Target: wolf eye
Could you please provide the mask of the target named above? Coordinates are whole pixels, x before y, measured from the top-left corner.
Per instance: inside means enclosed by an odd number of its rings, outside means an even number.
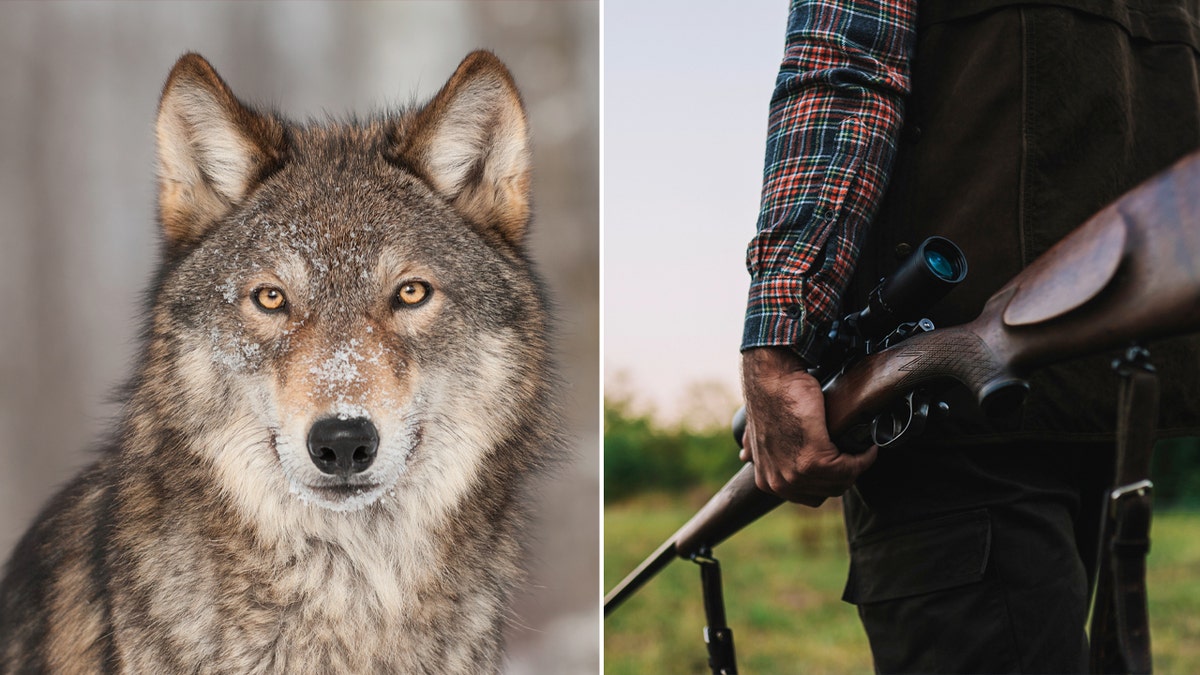
[[[431,294],[433,289],[427,282],[416,280],[405,282],[398,288],[395,295],[393,304],[395,308],[404,307],[411,307],[419,305],[426,301]]]
[[[270,286],[264,286],[253,291],[251,295],[256,305],[265,312],[276,312],[282,310],[286,305],[286,298],[282,290],[276,287]]]

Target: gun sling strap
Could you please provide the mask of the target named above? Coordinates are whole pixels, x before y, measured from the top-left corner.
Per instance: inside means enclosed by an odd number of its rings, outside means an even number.
[[[1103,510],[1095,596],[1091,627],[1091,672],[1096,673],[1150,673],[1152,669],[1145,576],[1152,506],[1152,486],[1149,476],[1158,407],[1158,380],[1146,349],[1134,346],[1112,364],[1120,379],[1117,428],[1117,444],[1114,486]]]

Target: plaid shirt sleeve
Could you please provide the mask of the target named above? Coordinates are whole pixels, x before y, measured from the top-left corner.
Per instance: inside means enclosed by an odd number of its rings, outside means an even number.
[[[904,96],[909,92],[909,64],[915,36],[916,0],[791,0],[785,52],[771,102],[760,215],[756,235],[748,247],[747,266],[752,278],[741,349],[773,345],[789,345],[812,363],[818,357],[816,341],[821,323],[831,320],[851,274],[867,228],[883,197],[900,129]]]

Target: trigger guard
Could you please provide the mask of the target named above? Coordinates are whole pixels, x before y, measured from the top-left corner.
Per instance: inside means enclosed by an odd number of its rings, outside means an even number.
[[[929,413],[929,399],[923,393],[909,392],[900,401],[904,406],[899,417],[894,414],[900,410],[894,408],[874,416],[870,426],[870,435],[873,442],[880,448],[892,448],[903,447],[923,432]],[[891,431],[887,437],[880,439],[880,425],[884,419],[890,420]],[[903,419],[897,424],[899,418]]]

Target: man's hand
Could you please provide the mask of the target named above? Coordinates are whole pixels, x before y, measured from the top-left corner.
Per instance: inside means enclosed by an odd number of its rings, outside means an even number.
[[[841,495],[875,459],[878,449],[874,447],[859,455],[841,453],[831,440],[826,426],[824,401],[819,382],[806,372],[804,362],[790,349],[778,347],[764,347],[745,350],[742,360],[742,379],[747,421],[740,458],[754,461],[757,488],[788,500],[815,507],[829,497]]]

